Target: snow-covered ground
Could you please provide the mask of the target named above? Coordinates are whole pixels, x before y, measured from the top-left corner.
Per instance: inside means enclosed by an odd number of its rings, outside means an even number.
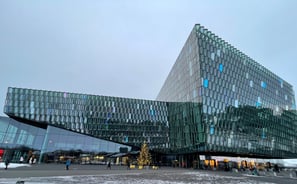
[[[142,171],[136,170],[127,171],[124,167],[124,170],[113,170],[109,171],[105,170],[105,166],[101,168],[98,166],[89,166],[98,169],[98,174],[95,175],[96,170],[89,170],[94,173],[93,175],[86,175],[88,172],[80,173],[87,170],[83,170],[84,168],[76,175],[70,176],[65,172],[65,176],[61,176],[33,177],[29,177],[17,178],[11,178],[12,174],[16,172],[20,173],[27,172],[35,173],[40,171],[39,168],[45,168],[38,165],[10,163],[8,170],[4,170],[5,166],[2,161],[0,164],[0,184],[16,184],[17,181],[23,181],[27,184],[82,184],[80,183],[89,184],[142,184],[190,184],[194,183],[209,184],[257,184],[259,183],[264,184],[287,183],[297,183],[297,177],[293,171],[283,172],[277,175],[279,176],[274,175],[273,172],[261,173],[260,176],[254,176],[247,172],[246,174],[242,173],[223,172],[195,170],[194,171],[178,169],[177,170],[170,168],[166,169]],[[55,168],[60,169],[64,167],[64,165],[47,165],[53,168],[49,169],[49,172],[57,172]],[[82,167],[73,165],[70,172],[72,174],[78,171],[76,167]],[[33,167],[26,169],[11,169],[18,167]],[[5,178],[6,172],[10,174],[10,177]],[[65,171],[62,169],[60,173],[58,170],[59,174]],[[40,172],[48,171],[46,169]],[[292,177],[288,175],[293,173]]]
[[[23,164],[13,163],[9,163],[8,168],[12,168],[23,167],[31,167],[31,165],[29,164]],[[0,162],[0,168],[5,168],[5,166],[4,162]]]
[[[150,184],[188,184],[192,183],[211,184],[215,183],[242,184],[256,184],[260,182],[251,179],[247,177],[239,177],[225,176],[217,175],[213,173],[209,174],[205,173],[191,172],[177,173],[171,172],[169,173],[147,173],[113,174],[96,175],[88,176],[69,176],[47,177],[36,177],[7,179],[3,178],[0,178],[0,184],[14,184],[18,181],[25,181],[25,184],[76,184],[74,183],[81,184],[81,183],[88,184]],[[267,184],[271,184],[273,183],[262,182],[260,183]]]

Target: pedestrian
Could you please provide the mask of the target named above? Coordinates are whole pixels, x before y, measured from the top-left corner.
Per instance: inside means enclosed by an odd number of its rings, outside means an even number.
[[[275,164],[274,166],[274,170],[275,172],[279,172],[279,169],[278,164]]]
[[[131,169],[130,168],[130,162],[127,158],[127,170]]]
[[[66,170],[69,170],[69,166],[71,165],[71,160],[69,159],[67,159],[66,162],[65,166],[66,164]]]
[[[109,161],[107,165],[107,169],[111,169],[111,162]]]
[[[7,158],[5,161],[5,170],[9,169],[8,168],[9,163],[9,159]]]
[[[22,164],[24,160],[23,156],[21,156],[20,159],[20,163]]]
[[[34,158],[33,160],[33,164],[35,164],[37,162],[37,158]]]
[[[30,157],[29,162],[29,164],[33,164],[33,157]]]
[[[259,174],[256,166],[254,166],[252,172],[253,175],[255,175],[259,176]]]

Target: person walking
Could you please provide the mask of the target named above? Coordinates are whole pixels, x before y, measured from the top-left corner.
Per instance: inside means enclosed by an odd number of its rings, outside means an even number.
[[[107,169],[111,169],[111,162],[109,161],[107,165]]]
[[[71,165],[71,160],[69,159],[67,159],[65,166],[66,164],[66,170],[69,170],[69,166]]]
[[[9,163],[9,159],[7,158],[5,161],[5,170],[9,169],[8,168]]]
[[[130,162],[128,158],[127,160],[127,170],[131,169],[130,168]]]
[[[279,164],[275,164],[274,167],[274,171],[278,173],[280,172],[278,165]]]
[[[29,164],[33,164],[33,157],[30,157],[29,162]]]

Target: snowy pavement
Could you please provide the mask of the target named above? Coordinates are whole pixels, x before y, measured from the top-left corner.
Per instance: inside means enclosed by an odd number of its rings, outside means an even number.
[[[29,164],[23,164],[13,163],[9,163],[8,167],[11,168],[26,167],[31,167],[31,165]],[[5,168],[5,166],[4,162],[0,162],[0,168]]]
[[[25,184],[61,184],[59,183],[68,184],[78,183],[93,184],[119,184],[117,183],[126,184],[133,184],[131,183],[140,184],[186,184],[193,183],[210,184],[217,183],[240,184],[255,184],[260,182],[252,180],[245,177],[241,177],[219,176],[211,174],[200,174],[196,172],[186,172],[182,174],[176,173],[170,172],[172,173],[163,173],[160,176],[158,173],[152,174],[141,173],[131,174],[117,174],[78,176],[69,176],[47,177],[18,178],[0,179],[0,184],[14,184],[18,181],[25,181]],[[271,184],[270,182],[265,184]]]
[[[169,172],[164,171],[160,172],[149,172],[135,173],[113,174],[91,175],[62,176],[48,177],[39,177],[17,178],[0,178],[0,184],[14,184],[18,181],[23,181],[27,184],[72,184],[76,183],[95,184],[134,184],[132,183],[139,184],[188,184],[193,183],[210,184],[217,183],[240,184],[256,184],[260,182],[254,178],[243,176],[228,176],[218,175],[214,172],[210,173],[190,172]],[[260,183],[267,184],[271,184],[275,182],[267,182],[263,181]]]
[[[15,184],[19,181],[24,181],[25,184],[105,184],[172,184],[190,184],[194,183],[209,184],[260,184],[276,184],[280,183],[293,184],[297,184],[297,177],[291,178],[284,175],[274,176],[273,173],[259,176],[251,175],[247,173],[199,170],[164,167],[158,170],[148,169],[150,170],[127,170],[125,166],[112,167],[112,170],[107,170],[106,166],[86,165],[72,165],[70,170],[65,170],[63,164],[34,165],[24,164],[10,164],[8,170],[4,170],[4,165],[0,165],[0,184]]]

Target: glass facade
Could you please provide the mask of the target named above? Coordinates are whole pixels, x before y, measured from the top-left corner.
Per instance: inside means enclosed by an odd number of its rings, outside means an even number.
[[[42,146],[44,140],[44,136],[46,132],[46,129],[41,128],[32,126],[27,124],[20,123],[17,121],[10,118],[4,117],[0,117],[0,147],[3,148],[13,149],[26,148],[34,150],[39,150]]]
[[[47,155],[54,155],[58,152],[65,154],[70,152],[85,153],[116,153],[120,152],[120,148],[127,148],[128,151],[131,151],[131,147],[129,146],[112,142],[73,132],[51,126],[47,126],[43,128],[38,127],[6,117],[0,117],[0,149],[4,151],[1,157],[6,158],[10,158],[14,162],[18,162],[20,157],[23,156],[27,161],[34,154],[37,158],[41,154],[40,161],[44,161]]]
[[[156,101],[62,92],[17,88],[8,88],[4,111],[10,117],[20,120],[24,120],[40,127],[51,125],[45,130],[51,132],[52,136],[55,132],[70,130],[80,135],[94,136],[94,140],[88,140],[87,144],[77,139],[78,144],[69,143],[68,147],[59,139],[55,140],[51,137],[46,137],[46,145],[43,145],[42,152],[52,151],[48,141],[55,143],[62,148],[90,150],[95,147],[110,149],[102,140],[99,144],[95,138],[99,138],[108,141],[115,142],[114,148],[119,147],[115,143],[139,147],[145,141],[149,143],[150,149],[161,153],[181,155],[193,155],[186,161],[190,163],[197,158],[197,154],[279,158],[295,158],[297,153],[297,119],[295,99],[293,88],[290,84],[200,25],[196,24],[193,29],[157,97]],[[70,136],[62,138],[70,141],[76,138]],[[25,144],[24,139],[19,140]],[[69,134],[65,132],[60,134]]]
[[[200,25],[195,25],[191,33],[167,78],[156,99],[162,101],[174,102],[169,104],[169,121],[171,138],[170,142],[171,149],[178,153],[184,153],[197,151],[212,155],[216,154],[221,155],[238,155],[258,157],[296,157],[297,149],[296,145],[297,137],[295,133],[297,129],[296,114],[296,108],[293,87],[288,83],[223,40]]]
[[[8,88],[6,103],[4,109],[5,113],[12,117],[17,117],[31,121],[43,123],[85,134],[90,135],[107,140],[139,147],[145,141],[150,144],[150,148],[161,151],[168,147],[169,140],[168,137],[169,127],[167,117],[167,106],[166,102],[162,102],[145,100],[91,95],[80,94],[39,90],[16,88]]]

